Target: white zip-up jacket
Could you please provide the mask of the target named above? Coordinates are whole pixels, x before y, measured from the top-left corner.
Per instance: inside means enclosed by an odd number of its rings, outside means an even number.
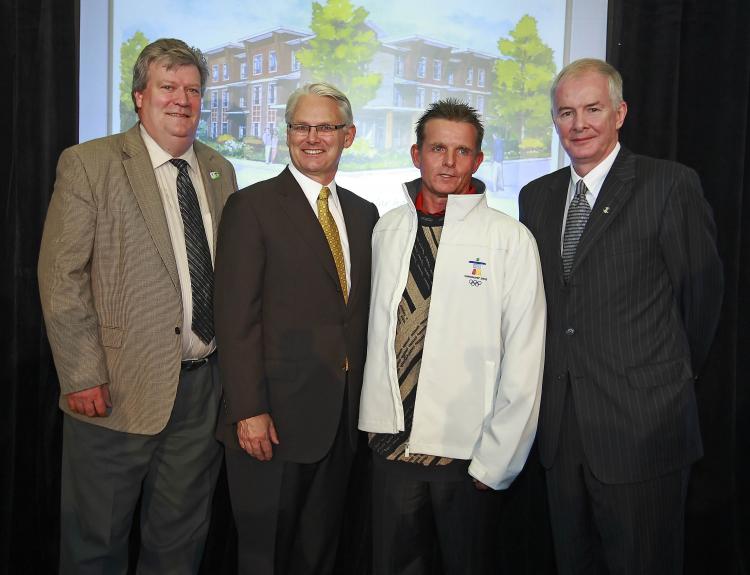
[[[495,489],[506,489],[523,468],[536,432],[541,392],[546,320],[546,305],[537,246],[530,232],[516,220],[488,206],[484,194],[449,196],[435,265],[432,291],[409,448],[410,452],[470,460],[469,475]],[[398,307],[406,284],[418,223],[412,196],[420,189],[420,179],[405,185],[408,203],[382,216],[373,232],[372,286],[367,355],[360,406],[359,429],[372,433],[394,433],[404,430],[404,417],[398,382],[394,346]],[[477,189],[485,189],[481,182],[473,180]]]

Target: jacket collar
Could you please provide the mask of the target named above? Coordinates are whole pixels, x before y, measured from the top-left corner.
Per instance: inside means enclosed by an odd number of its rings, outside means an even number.
[[[403,184],[404,192],[408,203],[414,210],[414,203],[419,192],[422,186],[422,178],[417,178]],[[449,204],[451,204],[454,199],[461,197],[469,197],[473,196],[478,198],[482,198],[486,190],[485,184],[481,180],[471,177],[471,184],[476,191],[476,194],[468,195],[453,195],[449,197]]]

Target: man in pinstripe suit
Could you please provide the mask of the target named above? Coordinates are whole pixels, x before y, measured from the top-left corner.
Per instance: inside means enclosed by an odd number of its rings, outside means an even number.
[[[132,96],[140,122],[127,132],[76,145],[62,152],[44,230],[39,261],[39,281],[42,307],[61,388],[60,407],[64,411],[62,472],[60,574],[125,573],[128,569],[128,540],[137,501],[141,496],[139,574],[197,573],[209,524],[212,495],[221,460],[221,449],[214,437],[220,394],[212,319],[212,254],[223,204],[236,187],[233,166],[209,147],[194,141],[208,69],[201,52],[176,39],[161,39],[145,47],[134,66]]]
[[[548,305],[548,328],[541,411],[538,431],[539,451],[546,473],[556,557],[560,574],[682,574],[684,501],[691,464],[703,455],[693,386],[712,342],[719,314],[723,284],[711,211],[704,199],[697,174],[686,166],[633,154],[618,144],[618,133],[627,113],[620,74],[604,61],[587,59],[571,63],[559,73],[551,89],[553,121],[572,165],[527,184],[519,197],[520,219],[534,233],[539,247]]]

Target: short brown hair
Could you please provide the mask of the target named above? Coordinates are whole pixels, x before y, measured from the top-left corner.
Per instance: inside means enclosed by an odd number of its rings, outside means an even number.
[[[415,127],[415,132],[417,140],[417,147],[421,149],[424,139],[426,123],[434,119],[442,119],[457,122],[462,122],[467,123],[475,127],[476,131],[476,152],[480,151],[481,149],[484,132],[484,128],[476,109],[457,99],[453,98],[448,98],[431,104],[418,120]]]
[[[204,93],[209,73],[207,62],[201,51],[194,47],[190,47],[182,40],[170,38],[161,38],[147,45],[140,53],[134,65],[131,89],[131,97],[137,114],[138,110],[134,92],[143,92],[147,85],[149,68],[152,63],[157,62],[163,63],[168,70],[185,65],[193,65],[199,70],[201,85],[201,97]]]

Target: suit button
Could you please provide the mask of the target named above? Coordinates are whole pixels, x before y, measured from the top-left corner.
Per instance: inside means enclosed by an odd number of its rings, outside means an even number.
[[[569,336],[573,336],[575,333],[575,329],[571,328],[568,328],[565,332],[566,335]]]
[[[175,331],[174,329],[175,334],[179,335],[181,334],[181,330],[180,327],[175,327]]]

